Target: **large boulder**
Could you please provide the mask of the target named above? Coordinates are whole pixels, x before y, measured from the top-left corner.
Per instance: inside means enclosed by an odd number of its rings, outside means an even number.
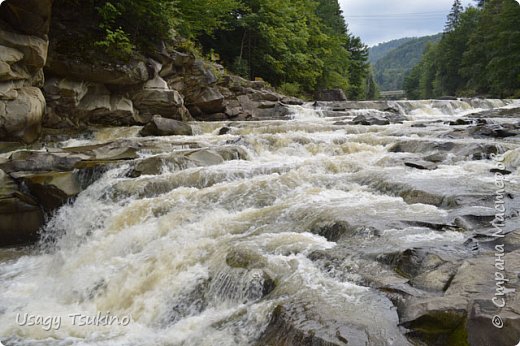
[[[426,341],[428,345],[515,345],[520,338],[520,317],[518,313],[520,301],[515,297],[515,290],[519,289],[519,279],[516,270],[520,264],[520,258],[518,250],[503,255],[502,259],[504,264],[504,272],[495,266],[497,259],[493,256],[486,256],[465,260],[454,276],[443,296],[423,297],[415,297],[407,300],[400,311],[401,325],[410,330],[408,334],[411,338]],[[494,297],[500,306],[504,302],[504,307],[500,308],[492,302]],[[498,328],[493,325],[503,323],[502,328]]]
[[[24,35],[3,30],[0,29],[0,43],[1,45],[13,48],[23,53],[22,63],[29,68],[29,70],[33,73],[44,67],[47,59],[48,47],[48,41],[39,37],[35,36]]]
[[[86,95],[81,100],[77,108],[78,113],[82,115],[82,117],[86,123],[108,125],[132,125],[137,123],[134,110],[133,103],[123,95],[111,93],[104,85],[98,84],[94,84],[89,87]]]
[[[201,114],[212,114],[222,112],[225,110],[224,97],[216,88],[207,87],[194,94],[188,95],[187,100],[187,106],[194,117]]]
[[[41,206],[47,211],[52,211],[60,207],[75,197],[81,192],[81,188],[79,180],[78,174],[69,170],[68,172],[53,172],[31,173],[13,173],[12,176],[19,181],[23,182],[28,188],[31,194],[35,196]]]
[[[182,96],[178,91],[170,89],[166,82],[161,77],[157,76],[157,77],[147,82],[132,98],[136,108],[140,111],[142,117],[146,116],[150,117],[155,114],[161,115],[162,117],[179,120],[189,120],[189,115],[184,105],[184,101]]]
[[[44,223],[44,218],[43,213],[36,200],[30,196],[21,192],[14,180],[7,175],[4,171],[0,170],[0,246],[19,245],[28,244],[34,241],[38,238],[38,232],[40,228]]]
[[[32,87],[25,87],[16,90],[16,98],[9,100],[0,100],[0,141],[20,140],[26,143],[31,143],[37,140],[40,134],[42,118],[45,110],[46,102],[40,89]]]
[[[113,93],[106,88],[103,84],[65,79],[50,78],[46,81],[44,89],[48,106],[44,121],[45,126],[50,128],[77,127],[87,124],[118,125],[134,125],[138,123],[132,101],[120,93]]]
[[[185,123],[176,120],[164,118],[156,114],[153,118],[139,133],[143,136],[165,136],[182,135],[189,136],[193,134],[191,126]]]

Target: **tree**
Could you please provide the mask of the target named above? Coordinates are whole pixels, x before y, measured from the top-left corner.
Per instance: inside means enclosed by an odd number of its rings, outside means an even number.
[[[184,37],[191,38],[196,38],[203,33],[212,35],[214,31],[227,28],[233,20],[242,6],[238,0],[177,0],[176,4],[181,22],[177,25],[177,29]]]
[[[368,47],[364,44],[362,42],[360,38],[356,36],[352,36],[349,40],[348,49],[351,55],[351,64],[349,69],[350,87],[347,92],[347,97],[350,99],[362,99],[366,97],[365,92],[365,84],[369,66],[368,61]]]
[[[454,30],[458,25],[460,21],[460,17],[462,12],[463,12],[463,8],[460,0],[455,0],[453,4],[450,12],[447,18],[447,21],[444,30],[444,32],[450,32]]]
[[[217,29],[213,35],[204,33],[198,38],[206,51],[214,50],[219,53],[225,66],[242,75],[246,75],[250,78],[260,77],[277,87],[282,86],[293,93],[296,89],[310,96],[320,89],[341,88],[353,98],[363,98],[368,71],[367,56],[367,49],[360,39],[350,35],[337,0],[243,0],[240,9],[236,11],[234,17],[226,28]]]
[[[460,14],[449,31],[445,32],[440,42],[436,47],[432,47],[426,52],[417,68],[412,71],[406,81],[406,87],[409,97],[435,97],[445,95],[458,95],[465,96],[484,95],[490,97],[520,97],[520,25],[520,8],[515,0],[486,0],[481,8],[470,7]]]

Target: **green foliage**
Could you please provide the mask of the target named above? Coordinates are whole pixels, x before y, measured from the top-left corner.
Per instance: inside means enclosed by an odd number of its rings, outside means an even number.
[[[337,0],[289,0],[285,1],[273,0],[242,0],[242,6],[236,10],[234,18],[226,24],[226,28],[217,30],[211,35],[204,33],[198,37],[205,50],[213,49],[219,53],[225,65],[234,72],[252,79],[259,77],[278,87],[287,83],[300,85],[301,94],[311,95],[320,89],[341,88],[354,98],[364,98],[366,77],[368,73],[367,49],[359,39],[349,34]]]
[[[375,79],[380,88],[385,91],[392,90],[403,90],[405,77],[411,70],[415,66],[419,63],[423,55],[428,44],[439,41],[443,35],[440,34],[432,36],[428,36],[417,38],[409,38],[401,45],[391,50],[377,61],[373,65]]]
[[[66,10],[73,16],[66,19],[82,22],[86,32],[95,31],[91,46],[98,47],[114,59],[126,61],[136,54],[155,50],[160,42],[174,38],[178,49],[197,53],[197,46],[203,47],[200,56],[220,57],[220,61],[230,70],[249,79],[261,78],[277,87],[283,86],[290,92],[311,95],[320,89],[342,88],[352,99],[365,98],[370,88],[368,57],[368,50],[358,37],[352,36],[348,31],[338,0],[138,0],[88,0],[73,2],[69,0],[56,0],[60,7],[73,7]]]
[[[302,89],[300,84],[296,83],[283,83],[276,89],[281,93],[289,96],[300,97],[302,94]]]
[[[181,22],[177,27],[178,31],[185,37],[190,38],[195,38],[201,34],[212,35],[215,30],[219,30],[229,28],[230,23],[234,20],[236,13],[240,10],[242,6],[239,0],[177,0],[177,7]]]
[[[95,42],[95,46],[101,47],[105,49],[106,53],[112,57],[122,61],[129,61],[131,57],[135,47],[131,42],[127,34],[120,28],[113,31],[109,29],[105,29],[106,34],[104,39],[100,41]]]
[[[171,30],[176,25],[177,11],[174,0],[142,0],[138,1],[130,0],[114,0],[110,1],[102,0],[89,0],[93,1],[99,15],[99,28],[104,32],[106,36],[117,31],[124,32],[118,37],[125,36],[136,46],[143,50],[150,49],[152,45],[170,37]]]
[[[520,26],[520,7],[515,0],[489,0],[479,2],[480,6],[476,8],[471,7],[461,13],[456,24],[450,31],[445,33],[439,44],[428,51],[423,57],[420,63],[408,76],[406,82],[406,89],[410,98],[437,97],[447,95],[471,96],[482,95],[493,97],[511,97],[517,95],[520,90]]]
[[[369,51],[369,60],[371,64],[375,64],[378,60],[382,58],[395,49],[400,47],[406,43],[415,39],[416,38],[410,37],[393,40],[379,44],[370,48]]]
[[[454,30],[460,23],[460,18],[463,11],[463,7],[461,3],[461,0],[454,0],[452,7],[447,19],[444,32],[450,32]]]
[[[231,70],[236,74],[244,78],[249,78],[249,71],[250,69],[249,64],[247,60],[237,56],[234,60],[231,66]]]

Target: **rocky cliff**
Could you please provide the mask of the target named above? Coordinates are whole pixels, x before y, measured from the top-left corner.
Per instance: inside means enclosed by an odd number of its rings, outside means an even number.
[[[45,110],[45,100],[41,90],[44,82],[43,68],[47,60],[48,44],[48,34],[50,22],[52,1],[48,0],[9,0],[2,4],[0,10],[0,141],[22,141],[27,143],[34,142],[39,136],[43,117]]]
[[[145,54],[136,54],[128,63],[113,63],[102,56],[84,60],[74,46],[81,25],[64,5],[53,5],[52,0],[35,1],[7,0],[1,5],[0,30],[0,141],[22,141],[30,144],[38,139],[42,127],[55,128],[83,128],[94,125],[145,125],[156,115],[181,121],[198,120],[239,120],[284,117],[287,113],[286,104],[300,104],[300,100],[285,97],[273,91],[262,82],[252,82],[227,74],[221,65],[206,62],[189,52],[178,50],[173,42],[156,47]]]

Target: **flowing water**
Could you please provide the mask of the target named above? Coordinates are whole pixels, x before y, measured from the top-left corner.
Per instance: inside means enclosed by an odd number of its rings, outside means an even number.
[[[0,266],[0,334],[7,345],[253,345],[259,343],[277,307],[283,306],[302,330],[310,330],[318,322],[326,326],[316,336],[341,344],[346,338],[353,345],[408,345],[395,306],[376,284],[394,278],[375,260],[378,255],[415,247],[442,246],[461,248],[470,235],[454,230],[438,230],[424,225],[451,224],[455,216],[485,208],[473,202],[451,203],[460,196],[493,195],[492,161],[475,160],[449,152],[436,170],[420,170],[405,166],[402,160],[413,160],[434,152],[435,147],[449,140],[454,146],[500,144],[513,171],[510,179],[517,183],[520,154],[519,139],[472,139],[447,137],[452,129],[442,122],[479,110],[508,106],[504,100],[482,100],[469,102],[455,101],[394,102],[393,106],[409,119],[401,124],[381,126],[349,125],[354,115],[379,113],[369,109],[332,114],[309,107],[293,107],[293,120],[283,121],[220,123],[194,123],[195,137],[157,137],[155,150],[141,149],[142,159],[183,150],[179,142],[194,143],[203,148],[240,147],[241,159],[201,165],[165,165],[159,174],[129,178],[132,163],[113,167],[52,217],[45,228],[47,242],[28,252],[2,259]],[[136,141],[139,128],[99,130],[93,138],[63,142],[63,147],[123,138]],[[59,329],[18,325],[25,315],[61,318]],[[119,318],[110,326],[74,321],[70,315],[95,316],[99,313]],[[342,223],[349,224],[348,234],[322,231]],[[328,266],[321,258],[339,252],[339,264]],[[391,150],[398,142],[412,149],[404,151]],[[224,124],[232,129],[227,135],[216,135]],[[425,198],[411,190],[430,194]]]

